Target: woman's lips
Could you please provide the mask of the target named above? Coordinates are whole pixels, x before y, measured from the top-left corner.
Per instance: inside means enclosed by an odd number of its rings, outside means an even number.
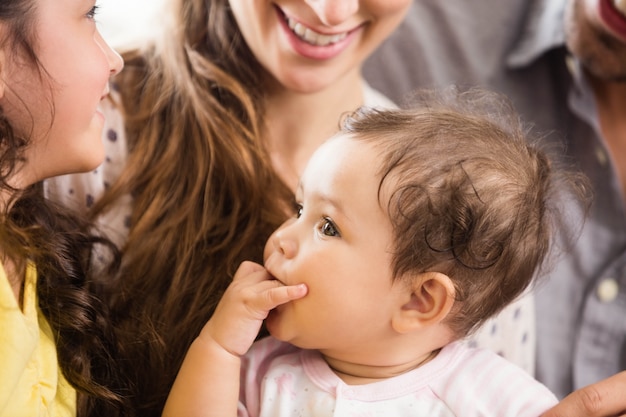
[[[336,43],[344,39],[348,36],[349,32],[344,32],[333,34],[325,34],[317,32],[312,29],[307,27],[301,23],[285,15],[285,18],[288,26],[292,31],[292,32],[302,40],[314,46],[325,46]]]
[[[276,11],[281,25],[289,43],[295,52],[306,58],[318,60],[325,60],[333,58],[341,54],[350,44],[362,27],[362,25],[347,31],[332,33],[321,33],[288,16],[280,9],[276,6]]]

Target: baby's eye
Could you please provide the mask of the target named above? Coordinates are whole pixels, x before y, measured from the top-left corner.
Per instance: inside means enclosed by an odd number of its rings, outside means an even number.
[[[298,203],[294,203],[294,209],[296,218],[300,218],[302,215],[303,210],[303,206],[302,205]]]
[[[338,229],[331,219],[328,218],[324,218],[320,227],[320,230],[323,235],[333,237],[339,237],[340,235]]]

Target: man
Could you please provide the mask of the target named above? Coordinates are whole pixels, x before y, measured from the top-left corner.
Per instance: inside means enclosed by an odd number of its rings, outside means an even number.
[[[463,86],[479,85],[507,94],[526,121],[532,123],[536,132],[546,135],[550,141],[565,142],[567,155],[590,179],[593,185],[594,201],[588,218],[572,251],[559,258],[550,275],[539,286],[536,293],[538,342],[536,376],[562,398],[578,389],[551,412],[551,416],[597,415],[608,416],[626,413],[626,372],[619,372],[626,369],[626,0],[417,0],[400,30],[365,64],[366,76],[371,84],[402,105],[411,89],[452,84]]]

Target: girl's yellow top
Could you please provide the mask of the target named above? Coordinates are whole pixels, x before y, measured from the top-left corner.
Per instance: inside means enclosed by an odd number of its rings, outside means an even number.
[[[26,273],[23,294],[23,310],[19,306],[3,268],[0,264],[0,417],[38,417],[47,416],[72,417],[76,415],[76,393],[62,375],[57,358],[57,353],[50,326],[39,310],[36,291],[37,273],[35,265],[29,264]]]

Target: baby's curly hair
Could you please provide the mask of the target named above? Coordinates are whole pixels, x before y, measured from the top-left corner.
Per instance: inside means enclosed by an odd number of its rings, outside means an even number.
[[[558,222],[556,204],[560,193],[569,189],[584,204],[589,197],[589,187],[583,174],[557,167],[557,158],[551,158],[548,148],[538,140],[530,139],[511,103],[502,96],[484,90],[474,89],[462,92],[452,88],[438,91],[426,90],[416,93],[416,103],[407,110],[383,110],[361,109],[343,120],[343,132],[374,145],[381,153],[379,197],[384,186],[390,197],[386,207],[394,230],[394,278],[405,277],[428,271],[444,272],[454,282],[457,302],[446,323],[458,337],[467,335],[525,291],[537,274],[550,250]]]

